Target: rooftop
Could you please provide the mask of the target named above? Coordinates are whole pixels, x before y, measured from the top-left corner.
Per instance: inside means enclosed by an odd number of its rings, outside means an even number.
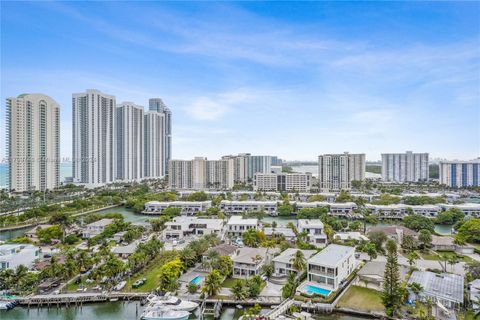
[[[344,245],[330,244],[320,252],[314,256],[308,259],[308,263],[318,264],[323,265],[335,266],[344,259],[349,256],[354,255],[355,251],[355,247],[343,246]]]
[[[385,270],[386,262],[382,261],[369,261],[358,271],[358,275],[361,276],[372,276],[381,279],[383,279]],[[408,272],[408,267],[403,265],[399,265],[400,278],[401,280],[405,279],[406,276]]]
[[[449,274],[445,273],[439,274],[427,271],[414,271],[407,282],[410,284],[414,282],[419,283],[423,287],[423,291],[428,295],[463,304],[464,298],[464,277],[456,274]]]
[[[115,254],[132,254],[136,251],[137,245],[137,243],[135,242],[125,246],[118,246],[113,248],[112,251]]]
[[[296,253],[298,251],[299,251],[303,252],[304,256],[307,260],[316,253],[316,250],[301,250],[293,248],[288,248],[279,255],[272,259],[273,262],[288,263],[289,263]]]
[[[299,219],[297,223],[298,227],[307,228],[311,227],[314,228],[322,228],[323,230],[324,225],[322,221],[319,219]]]
[[[444,236],[440,236],[432,235],[432,245],[452,245],[454,244],[453,239],[452,237]]]
[[[296,236],[292,229],[285,227],[274,227],[276,228],[270,227],[266,227],[268,228],[264,228],[264,233],[266,236],[277,235],[283,235],[288,238],[294,237]]]
[[[380,226],[372,227],[368,230],[369,234],[371,232],[375,232],[379,231],[384,233],[388,236],[389,235],[395,235],[399,233],[397,232],[403,232],[404,235],[409,235],[416,236],[416,232],[410,229],[403,226],[398,226],[394,225],[396,226]]]
[[[235,252],[238,248],[235,246],[227,244],[221,244],[219,245],[211,248],[203,255],[207,256],[209,251],[210,252],[212,251],[219,252],[217,253],[221,256],[226,256],[231,254]]]
[[[238,253],[237,256],[232,259],[234,263],[235,262],[238,263],[255,264],[255,258],[258,256],[262,258],[264,261],[267,256],[267,254],[273,254],[276,250],[277,249],[265,248],[258,248],[244,247],[238,249]]]
[[[114,222],[114,219],[100,219],[100,220],[93,222],[87,225],[89,227],[106,226]]]
[[[243,218],[242,216],[236,215],[232,215],[234,216],[231,216],[227,224],[229,225],[233,224],[252,225],[257,225],[258,223],[258,219],[254,218]]]

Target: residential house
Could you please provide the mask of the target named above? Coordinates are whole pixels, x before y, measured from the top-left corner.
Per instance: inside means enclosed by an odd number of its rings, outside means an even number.
[[[244,218],[240,216],[235,215],[230,217],[229,221],[227,223],[227,231],[226,229],[227,235],[228,235],[232,237],[241,237],[245,231],[246,231],[250,229],[258,229],[259,227],[259,223],[258,219],[254,218]]]
[[[359,232],[339,232],[334,234],[333,238],[337,240],[346,241],[350,240],[363,241],[367,241],[369,240],[368,237],[367,237]]]
[[[479,312],[480,310],[480,279],[476,279],[474,280],[468,284],[468,294],[469,300],[472,304],[472,307],[475,312]]]
[[[433,250],[438,251],[454,251],[463,254],[469,254],[474,253],[475,248],[473,246],[469,245],[459,245],[454,243],[454,239],[452,237],[446,236],[440,236],[432,235],[432,240],[431,245]]]
[[[369,261],[358,271],[357,276],[355,280],[355,284],[361,286],[379,291],[383,290],[384,281],[384,277],[386,262],[382,261]],[[408,267],[400,264],[399,269],[400,281],[405,280],[409,269]]]
[[[35,260],[40,259],[40,252],[39,247],[34,246],[29,244],[4,244],[0,246],[0,270],[9,269],[15,270],[19,265],[23,265],[30,269],[33,267]]]
[[[233,261],[233,259],[239,252],[240,251],[238,247],[233,245],[227,244],[221,244],[207,250],[202,256],[202,261],[208,261],[210,253],[212,252],[216,252],[220,256],[229,256]]]
[[[134,253],[135,253],[136,250],[138,246],[138,242],[133,242],[133,243],[123,246],[117,246],[111,249],[112,253],[119,257],[119,258],[126,259]]]
[[[428,298],[432,299],[433,301],[441,304],[445,307],[451,309],[457,308],[463,305],[464,299],[464,277],[460,275],[445,273],[439,274],[428,271],[414,271],[408,280],[408,284],[417,283],[424,289],[417,296],[412,292],[410,292],[410,299],[413,300],[419,299],[420,301],[424,301]]]
[[[320,219],[298,219],[297,222],[297,228],[299,235],[305,232],[307,233],[306,237],[306,241],[318,247],[325,247],[327,244],[327,236],[324,232],[324,225]]]
[[[297,252],[297,251],[301,251],[305,259],[305,269],[306,267],[307,260],[317,252],[316,250],[302,250],[294,248],[288,248],[279,255],[273,258],[272,260],[274,267],[274,271],[273,276],[276,278],[287,278],[288,274],[293,272],[298,273],[297,269],[294,269],[292,260],[293,260]]]
[[[224,224],[223,219],[215,219],[201,218],[186,216],[177,216],[179,217],[174,217],[172,221],[165,223],[165,229],[163,232],[164,238],[173,238],[180,239],[192,235],[198,235],[215,234],[221,237]]]
[[[276,228],[271,227],[267,227],[263,229],[265,236],[269,238],[281,237],[283,236],[286,241],[292,242],[296,241],[296,236],[292,229],[291,228],[283,227],[274,227]]]
[[[315,255],[308,259],[308,281],[314,283],[314,285],[329,290],[334,291],[341,287],[350,274],[354,271],[357,266],[357,263],[355,257],[355,248],[341,245],[331,244]]]
[[[108,225],[114,222],[114,219],[102,219],[89,224],[83,227],[82,233],[82,237],[85,238],[91,238],[102,233]]]
[[[237,254],[233,259],[233,270],[232,277],[239,279],[246,279],[252,276],[260,274],[262,266],[270,262],[273,255],[279,249],[265,248],[259,248],[243,247],[238,249]]]
[[[416,238],[418,234],[414,231],[410,229],[403,226],[393,225],[395,226],[378,226],[368,229],[368,233],[377,232],[383,232],[387,237],[388,238],[393,240],[398,244],[402,243],[403,236],[408,235],[412,236]]]

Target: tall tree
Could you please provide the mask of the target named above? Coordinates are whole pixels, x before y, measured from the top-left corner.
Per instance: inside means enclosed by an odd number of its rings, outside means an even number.
[[[294,255],[291,259],[290,261],[292,264],[293,269],[299,272],[300,272],[306,269],[306,260],[304,255],[302,251],[301,250],[297,250]]]
[[[205,284],[203,288],[202,289],[202,293],[206,293],[208,296],[212,296],[217,294],[219,291],[221,287],[223,277],[222,276],[218,270],[212,270],[207,276],[205,280]]]
[[[396,313],[401,304],[401,300],[400,279],[398,261],[397,248],[396,244],[393,240],[389,240],[386,245],[387,249],[387,259],[385,268],[384,279],[384,286],[382,296],[382,301],[385,307],[387,315],[393,317]]]

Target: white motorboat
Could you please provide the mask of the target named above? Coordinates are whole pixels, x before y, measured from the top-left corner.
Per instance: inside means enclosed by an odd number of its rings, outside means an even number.
[[[177,297],[173,296],[168,296],[162,297],[152,294],[150,294],[147,298],[150,307],[159,306],[164,306],[174,310],[182,311],[186,311],[190,312],[194,310],[198,307],[198,303],[186,300],[183,300]]]
[[[188,320],[190,313],[186,311],[174,310],[168,307],[162,306],[154,306],[152,307],[148,307],[142,315],[140,319],[147,320]]]
[[[121,281],[121,282],[117,284],[114,288],[115,291],[119,291],[123,289],[125,286],[127,282],[125,281]]]

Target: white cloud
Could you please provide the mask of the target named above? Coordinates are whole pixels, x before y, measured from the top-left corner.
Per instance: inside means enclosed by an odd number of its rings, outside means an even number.
[[[185,110],[194,118],[200,120],[215,120],[223,116],[229,109],[228,105],[220,101],[216,101],[210,98],[206,97],[199,97]]]

